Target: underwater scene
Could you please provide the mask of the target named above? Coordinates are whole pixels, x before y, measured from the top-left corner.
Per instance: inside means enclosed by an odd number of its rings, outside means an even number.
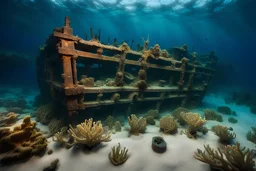
[[[256,171],[256,99],[255,58],[256,23],[255,0],[6,0],[1,3],[0,76],[0,171],[151,171]]]

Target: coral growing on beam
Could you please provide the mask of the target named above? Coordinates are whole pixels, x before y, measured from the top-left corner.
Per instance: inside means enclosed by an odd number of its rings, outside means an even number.
[[[110,132],[107,132],[105,135],[104,131],[101,121],[93,122],[93,120],[92,118],[76,126],[76,128],[73,128],[70,124],[70,128],[68,131],[70,135],[74,138],[74,143],[78,144],[82,144],[89,148],[96,146],[102,142],[107,142],[111,140],[110,138],[111,138]]]
[[[125,163],[128,158],[127,152],[128,154],[128,148],[127,150],[124,146],[124,149],[121,149],[120,144],[119,142],[117,148],[116,146],[112,147],[112,153],[111,151],[108,155],[109,159],[113,165],[118,166],[116,165],[120,165],[124,163]]]
[[[216,151],[208,145],[204,145],[205,150],[203,153],[199,148],[196,153],[195,151],[194,158],[202,162],[210,164],[212,168],[213,168],[225,171],[255,171],[255,162],[253,159],[253,153],[248,149],[245,148],[247,147],[240,148],[240,143],[237,142],[236,145],[230,146],[231,145],[226,146],[222,151],[219,147]]]
[[[8,128],[6,128],[0,129],[0,153],[6,153],[1,159],[0,163],[3,164],[10,164],[10,163],[15,161],[15,162],[30,158],[31,156],[35,155],[39,155],[43,152],[44,152],[47,146],[47,140],[43,135],[41,132],[36,131],[36,122],[31,122],[30,117],[31,116],[27,116],[23,119],[23,123],[20,125],[15,127],[12,131]]]
[[[134,114],[130,115],[132,116],[128,116],[128,122],[130,126],[130,133],[134,135],[139,135],[139,133],[143,133],[145,132],[147,123],[145,118],[139,117],[141,118],[136,118],[138,117]]]

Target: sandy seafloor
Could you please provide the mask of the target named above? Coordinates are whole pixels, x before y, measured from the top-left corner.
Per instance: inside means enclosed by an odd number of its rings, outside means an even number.
[[[15,164],[10,166],[0,167],[0,171],[42,171],[44,167],[50,164],[54,159],[58,158],[60,162],[59,171],[123,171],[186,171],[190,170],[197,171],[210,171],[209,165],[194,159],[193,154],[198,148],[202,150],[204,149],[203,145],[208,144],[212,147],[218,147],[223,145],[218,142],[218,137],[214,133],[210,131],[205,135],[200,134],[196,140],[190,139],[179,133],[186,128],[184,127],[178,127],[178,133],[174,135],[166,135],[159,131],[158,126],[147,126],[146,132],[137,136],[129,136],[129,133],[122,128],[122,132],[112,134],[110,142],[103,143],[98,147],[90,151],[84,151],[77,146],[67,150],[67,149],[59,147],[57,143],[53,142],[51,138],[48,139],[49,142],[48,149],[53,149],[53,154],[50,155],[46,154],[42,157],[33,157],[25,163]],[[205,126],[210,129],[212,125],[222,124],[228,127],[232,127],[237,136],[235,140],[241,143],[242,146],[245,146],[251,149],[256,149],[256,145],[246,139],[246,134],[251,128],[251,127],[256,125],[256,115],[251,113],[248,107],[244,106],[238,106],[233,104],[229,105],[225,104],[224,100],[213,95],[209,95],[204,98],[203,107],[191,111],[197,112],[203,115],[203,109],[208,108],[216,110],[218,106],[225,105],[231,107],[231,109],[237,113],[237,116],[231,116],[237,118],[239,123],[233,124],[228,122],[229,115],[222,115],[224,122],[208,121]],[[118,145],[119,142],[122,147],[128,148],[128,152],[129,158],[123,165],[117,166],[112,165],[108,158],[108,154],[111,150],[111,147]],[[162,136],[167,143],[167,151],[162,154],[155,153],[151,148],[152,136]],[[40,124],[36,124],[42,131],[47,130],[47,127]],[[169,112],[165,112],[160,114],[163,115],[169,114]],[[0,112],[5,110],[4,108],[0,108]],[[16,123],[20,123],[23,121],[21,120]],[[128,127],[127,122],[125,127]]]

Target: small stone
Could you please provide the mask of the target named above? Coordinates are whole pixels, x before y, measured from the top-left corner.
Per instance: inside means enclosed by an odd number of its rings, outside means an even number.
[[[52,148],[51,150],[50,148],[47,152],[48,155],[51,155],[53,152]]]

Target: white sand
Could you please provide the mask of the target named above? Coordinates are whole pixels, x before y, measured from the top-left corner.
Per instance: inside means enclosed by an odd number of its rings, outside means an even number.
[[[79,147],[70,149],[60,148],[56,143],[49,139],[50,142],[48,148],[54,151],[52,155],[45,154],[43,157],[32,157],[28,162],[0,168],[1,171],[40,171],[53,160],[57,158],[60,160],[60,164],[59,171],[115,171],[119,170],[126,171],[185,171],[189,170],[200,171],[210,171],[209,165],[198,161],[193,158],[193,153],[199,148],[203,150],[203,144],[209,144],[213,147],[221,146],[218,141],[218,137],[214,135],[214,133],[210,131],[205,135],[199,135],[197,140],[193,140],[186,137],[186,135],[180,135],[181,130],[185,128],[179,128],[177,135],[165,135],[158,130],[160,129],[155,126],[148,126],[145,134],[141,134],[138,136],[129,136],[128,132],[124,131],[112,135],[112,141],[106,143],[102,143],[101,147],[96,148],[91,151],[82,151]],[[243,106],[229,105],[231,108],[237,112],[236,118],[239,120],[237,124],[227,122],[228,116],[223,115],[224,122],[208,121],[206,125],[209,129],[212,125],[221,124],[233,127],[234,131],[237,135],[236,141],[238,141],[244,146],[251,148],[255,148],[256,145],[246,140],[246,134],[251,126],[255,126],[256,115],[250,113],[248,108]],[[124,147],[128,148],[129,159],[122,166],[116,166],[112,165],[108,158],[108,154],[111,150],[112,146],[118,145],[118,142]],[[162,136],[167,143],[167,151],[162,154],[155,153],[151,148],[151,141],[153,136]],[[213,96],[209,96],[204,99],[205,108],[208,107],[214,109],[218,106],[225,105],[224,101]],[[46,127],[39,125],[44,131]],[[202,113],[202,110],[193,110]]]

